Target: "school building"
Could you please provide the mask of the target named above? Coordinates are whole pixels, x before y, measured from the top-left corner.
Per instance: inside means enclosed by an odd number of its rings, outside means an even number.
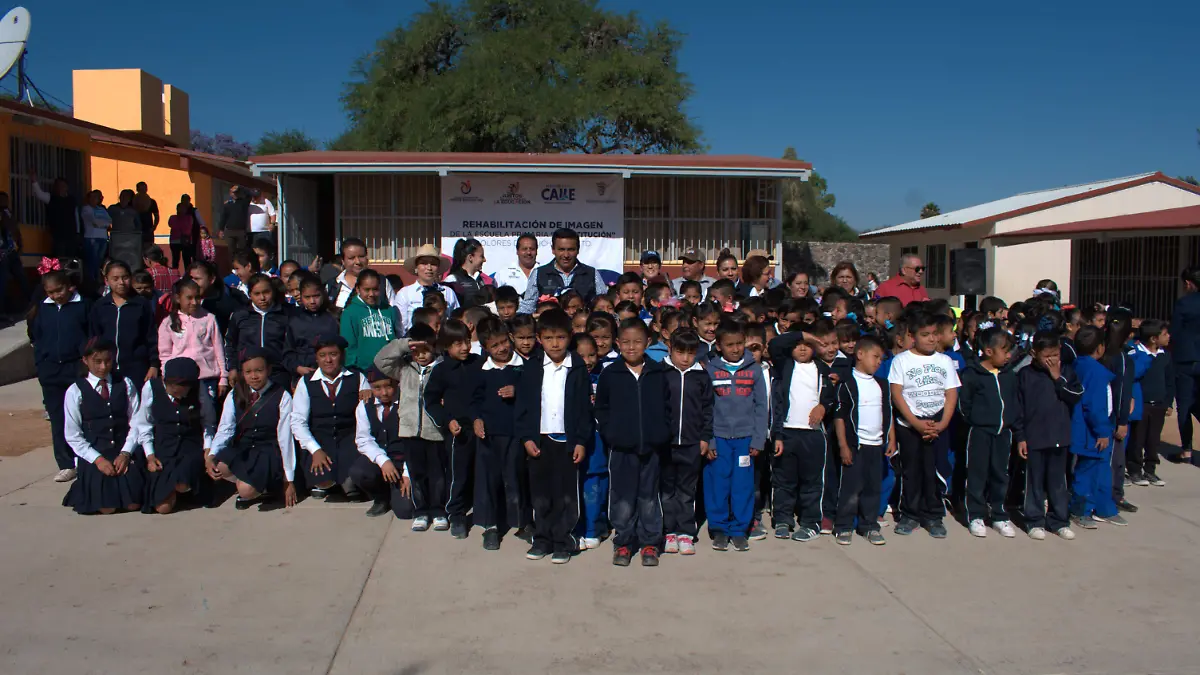
[[[774,252],[775,263],[782,264],[782,180],[807,180],[812,168],[807,162],[740,155],[621,155],[314,151],[250,158],[253,173],[277,181],[280,217],[280,256],[305,264],[315,255],[332,256],[343,238],[356,237],[366,241],[373,268],[400,274],[403,261],[423,244],[435,244],[448,254],[459,237],[473,236],[484,242],[488,274],[511,263],[517,235],[531,231],[545,241],[556,226],[575,225],[582,235],[580,260],[613,273],[637,265],[643,250],[658,251],[667,269],[678,265],[680,252],[694,246],[711,262],[724,247],[739,257],[756,248]],[[539,264],[550,260],[549,245],[540,246]]]
[[[49,234],[45,226],[45,206],[35,198],[30,181],[35,174],[48,192],[54,179],[62,176],[70,186],[70,194],[80,203],[88,190],[101,189],[106,205],[116,203],[121,189],[133,189],[137,182],[146,182],[160,209],[161,219],[155,240],[165,247],[169,241],[168,220],[182,194],[189,194],[205,222],[212,227],[231,184],[245,185],[274,192],[274,183],[253,177],[246,162],[190,150],[189,105],[187,93],[139,69],[79,70],[73,72],[73,115],[0,99],[0,185],[7,185],[14,214],[20,223],[24,244],[23,264],[33,268],[50,250]]]
[[[900,257],[910,252],[920,256],[926,265],[925,284],[931,297],[946,297],[957,303],[963,298],[953,294],[951,258],[956,248],[983,248],[986,252],[986,292],[1012,302],[1028,298],[1038,280],[1049,278],[1057,282],[1064,302],[1079,304],[1127,302],[1140,316],[1167,318],[1182,288],[1178,275],[1185,266],[1200,263],[1200,188],[1162,173],[1147,173],[1121,178],[1021,194],[931,217],[864,233],[860,237],[863,241],[889,244],[892,274],[898,269]]]

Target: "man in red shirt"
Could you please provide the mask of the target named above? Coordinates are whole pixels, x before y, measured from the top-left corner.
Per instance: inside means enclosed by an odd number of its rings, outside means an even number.
[[[875,294],[875,298],[896,297],[906,306],[913,302],[930,300],[926,290],[921,284],[925,268],[919,256],[909,254],[901,257],[899,274],[880,284]]]

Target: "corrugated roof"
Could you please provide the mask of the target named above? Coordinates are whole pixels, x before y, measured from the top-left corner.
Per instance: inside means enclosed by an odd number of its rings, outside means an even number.
[[[813,166],[808,162],[744,155],[664,154],[496,153],[378,152],[309,151],[249,158],[256,172],[274,172],[409,171],[500,171],[504,170],[623,171],[633,173],[718,174],[806,178]]]
[[[1096,182],[1018,194],[1002,199],[961,209],[936,216],[866,232],[859,236],[865,238],[936,229],[953,229],[996,221],[1052,207],[1093,196],[1152,182],[1160,181],[1195,190],[1191,186],[1157,172],[1151,172]]]
[[[1167,209],[1056,224],[1042,227],[1028,228],[992,235],[987,238],[997,241],[1026,238],[1047,239],[1069,238],[1077,235],[1116,232],[1132,232],[1152,230],[1168,230],[1200,228],[1200,205]]]

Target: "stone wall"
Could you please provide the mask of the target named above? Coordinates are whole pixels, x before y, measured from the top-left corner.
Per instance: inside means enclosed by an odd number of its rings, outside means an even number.
[[[785,241],[783,245],[783,262],[785,278],[795,272],[803,271],[808,273],[813,284],[824,286],[829,282],[829,273],[839,262],[848,261],[853,262],[864,284],[867,272],[874,272],[882,282],[890,276],[889,244]]]

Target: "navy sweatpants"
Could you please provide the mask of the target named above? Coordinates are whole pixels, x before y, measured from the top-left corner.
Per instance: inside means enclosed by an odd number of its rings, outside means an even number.
[[[635,450],[612,448],[609,452],[609,518],[614,529],[613,542],[615,547],[639,548],[649,546],[658,547],[663,537],[663,514],[659,486],[661,450],[640,453]]]

